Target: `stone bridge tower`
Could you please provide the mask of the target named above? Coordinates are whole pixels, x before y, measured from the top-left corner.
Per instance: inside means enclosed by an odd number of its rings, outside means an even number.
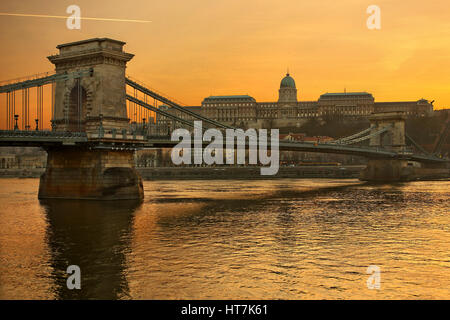
[[[384,129],[385,131],[380,134],[372,136],[370,140],[370,146],[381,148],[401,153],[406,152],[405,135],[405,123],[406,115],[402,112],[385,112],[381,113],[374,113],[369,118],[371,125],[371,135]],[[397,157],[395,158],[382,158],[369,160],[366,168],[361,173],[361,180],[368,181],[396,181],[409,180],[412,173],[407,160]]]
[[[378,135],[371,137],[370,142],[370,147],[378,147],[400,152],[405,150],[405,125],[406,115],[402,112],[388,112],[384,113],[378,113],[372,114],[369,118],[371,125],[371,134],[386,128],[386,131]]]
[[[57,74],[68,73],[67,80],[56,81],[55,96],[55,105],[52,124],[53,130],[86,133],[87,143],[74,145],[66,144],[45,148],[48,153],[46,171],[40,178],[39,199],[56,198],[110,200],[143,199],[142,179],[134,168],[134,144],[139,142],[135,134],[130,134],[129,121],[127,117],[125,72],[126,64],[134,56],[123,51],[124,42],[105,38],[96,38],[87,40],[58,45],[59,54],[47,58],[55,65]]]
[[[101,122],[104,129],[115,129],[121,131],[128,128],[128,122],[126,109],[125,84],[125,73],[126,63],[132,59],[134,55],[123,51],[124,42],[106,38],[97,38],[58,45],[59,54],[47,57],[55,66],[56,74],[78,72],[84,72],[80,78],[72,77],[64,81],[57,81],[55,89],[55,109],[53,117],[53,128],[57,131],[79,131],[89,133],[97,132]]]

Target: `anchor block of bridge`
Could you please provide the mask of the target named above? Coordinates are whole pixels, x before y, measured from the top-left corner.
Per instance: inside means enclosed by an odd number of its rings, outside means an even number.
[[[138,143],[138,139],[126,132],[130,129],[129,119],[127,118],[125,72],[127,62],[131,60],[134,55],[123,51],[124,42],[105,38],[97,38],[82,41],[58,45],[59,54],[47,57],[55,66],[56,74],[83,72],[85,76],[56,81],[55,92],[55,106],[52,125],[54,132],[80,132],[86,134],[87,142],[80,146],[47,147],[48,157],[47,168],[40,181],[39,198],[102,199],[139,199],[143,197],[142,179],[133,166],[134,149],[125,146],[131,143]],[[121,148],[103,148],[108,141],[122,139]]]

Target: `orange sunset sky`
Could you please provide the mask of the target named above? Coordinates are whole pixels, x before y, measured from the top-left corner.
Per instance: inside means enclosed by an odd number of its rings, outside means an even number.
[[[68,16],[65,9],[72,4],[80,5],[82,17],[152,20],[148,23],[114,22],[82,20],[80,30],[67,30],[66,19],[0,16],[1,41],[0,80],[54,70],[46,57],[57,52],[56,44],[96,37],[109,37],[127,42],[125,50],[136,55],[128,64],[127,73],[152,87],[188,105],[199,105],[205,96],[228,94],[249,94],[259,101],[276,101],[280,82],[288,67],[296,82],[299,100],[317,100],[320,94],[327,92],[364,91],[372,93],[377,101],[394,101],[426,99],[434,100],[436,109],[450,107],[450,4],[447,0],[412,0],[408,1],[382,0],[323,0],[317,1],[307,0],[134,0],[124,1],[106,0],[0,1],[0,12]],[[366,25],[368,5],[377,4],[381,9],[381,30],[369,30]]]

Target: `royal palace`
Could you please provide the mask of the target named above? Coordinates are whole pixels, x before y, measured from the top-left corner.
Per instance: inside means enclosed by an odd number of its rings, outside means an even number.
[[[422,99],[415,101],[385,102],[376,102],[371,93],[363,92],[323,93],[317,101],[298,101],[298,95],[295,81],[288,72],[280,84],[278,102],[257,102],[255,98],[248,95],[209,96],[203,100],[201,106],[193,106],[185,107],[192,111],[224,123],[243,128],[266,128],[299,127],[308,120],[312,118],[339,117],[344,117],[349,120],[365,118],[372,113],[396,111],[403,111],[409,117],[420,117],[432,114],[433,110],[433,101]],[[163,116],[156,115],[156,125],[164,127],[171,122]],[[182,113],[165,106],[159,106],[181,117]]]

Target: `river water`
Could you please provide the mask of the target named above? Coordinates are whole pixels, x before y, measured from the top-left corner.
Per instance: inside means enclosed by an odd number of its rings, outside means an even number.
[[[0,179],[0,299],[70,299],[74,298],[133,299],[418,299],[450,299],[450,181],[414,182],[401,184],[371,185],[355,180],[314,179],[255,181],[230,180],[222,181],[157,181],[144,183],[145,202],[51,201],[41,202],[37,199],[38,179]],[[68,290],[66,284],[68,265],[78,265],[81,270],[81,290]],[[367,289],[368,265],[380,267],[380,289]]]

